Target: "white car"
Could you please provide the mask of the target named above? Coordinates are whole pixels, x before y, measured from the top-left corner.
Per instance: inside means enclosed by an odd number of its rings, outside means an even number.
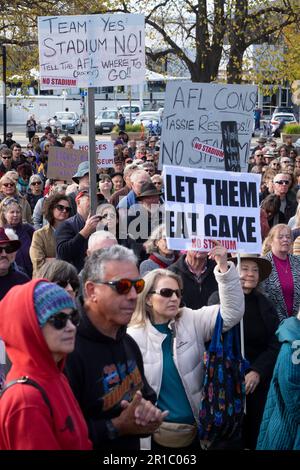
[[[121,105],[119,109],[120,113],[125,117],[126,123],[129,123],[135,121],[138,117],[141,111],[139,106],[137,105]],[[131,121],[130,118],[130,110],[131,112]]]
[[[138,117],[133,123],[133,125],[139,125],[139,124],[143,123],[144,127],[148,129],[151,135],[160,135],[161,133],[161,114],[157,111],[144,111],[146,112],[141,112]]]
[[[54,114],[57,118],[55,121],[54,116],[49,122],[50,126],[54,127],[55,128],[56,127],[63,131],[67,131],[74,134],[76,133],[81,134],[82,126],[82,124],[81,120],[79,116],[76,112],[69,111],[63,112],[59,112],[59,111]],[[56,125],[56,121],[57,121],[58,125]]]
[[[290,123],[297,123],[296,116],[292,113],[285,113],[281,112],[283,113],[275,113],[272,115],[271,122],[271,132],[274,137],[280,137],[280,133],[285,124]]]
[[[99,112],[95,120],[95,132],[101,134],[105,132],[111,132],[114,127],[119,124],[119,113],[117,109],[106,109]]]

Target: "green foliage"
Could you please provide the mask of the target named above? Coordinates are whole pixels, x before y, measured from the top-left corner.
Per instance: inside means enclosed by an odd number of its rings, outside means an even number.
[[[139,124],[134,125],[132,124],[126,124],[125,128],[126,132],[140,132],[142,129],[141,125]]]
[[[125,128],[125,132],[141,132],[142,129],[140,124],[132,125],[134,124],[126,124]],[[112,132],[119,132],[119,128],[117,124],[113,129]]]
[[[283,133],[290,134],[300,134],[300,124],[294,124],[290,123],[292,124],[286,124],[283,129]]]

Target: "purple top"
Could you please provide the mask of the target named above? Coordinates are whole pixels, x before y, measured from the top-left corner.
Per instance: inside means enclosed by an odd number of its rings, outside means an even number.
[[[281,286],[282,291],[287,310],[288,316],[292,316],[293,309],[294,287],[293,277],[290,264],[289,259],[283,260],[277,257],[273,253],[273,258],[274,262],[278,275]]]

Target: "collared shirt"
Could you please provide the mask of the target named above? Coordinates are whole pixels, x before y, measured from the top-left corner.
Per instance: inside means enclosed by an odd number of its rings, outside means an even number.
[[[198,282],[202,281],[201,280],[201,276],[206,272],[207,268],[207,262],[206,260],[205,265],[199,273],[199,271],[195,271],[193,267],[190,264],[186,257],[185,262],[190,272],[194,275]]]

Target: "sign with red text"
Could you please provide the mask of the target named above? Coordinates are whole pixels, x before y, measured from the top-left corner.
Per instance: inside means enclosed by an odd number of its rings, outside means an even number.
[[[80,87],[84,88],[104,86],[126,85],[142,83],[145,79],[145,35],[144,14],[96,14],[94,15],[60,16],[38,17],[40,82],[41,89],[66,88]]]
[[[181,166],[195,168],[212,168],[225,171],[226,157],[229,153],[231,157],[239,155],[239,164],[242,171],[247,171],[247,163],[250,152],[250,144],[252,135],[254,110],[256,105],[257,87],[252,85],[243,85],[204,83],[196,83],[188,81],[167,81],[164,111],[163,115],[159,165],[160,170],[165,165]],[[236,134],[238,147],[234,150],[231,127],[237,130]],[[228,124],[227,128],[228,132],[222,132],[222,125],[224,130],[224,123]],[[227,140],[223,139],[226,134]]]
[[[261,239],[259,194],[261,175],[257,174],[229,172],[187,168],[172,166],[163,166],[164,183],[166,236],[168,247],[175,250],[192,250],[209,251],[214,245],[213,240],[217,240],[231,252],[240,252],[257,254],[261,253]]]
[[[97,165],[98,168],[106,168],[113,167],[114,161],[114,146],[113,141],[101,141],[103,140],[95,142],[96,149]],[[74,148],[84,151],[88,152],[89,146],[88,142],[86,141],[84,142],[75,142]]]

